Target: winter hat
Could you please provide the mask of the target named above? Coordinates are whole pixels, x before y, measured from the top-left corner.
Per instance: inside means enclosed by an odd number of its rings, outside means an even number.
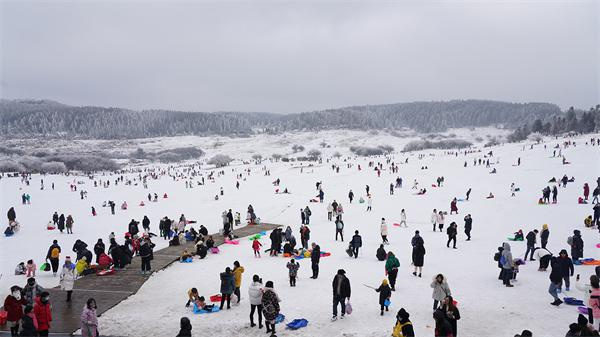
[[[53,240],[53,244],[57,244],[58,241],[57,240]]]
[[[600,266],[596,266],[595,269],[595,276],[596,274],[599,278],[600,276]]]
[[[398,313],[397,316],[398,318],[407,320],[409,317],[409,313],[404,310],[406,309],[402,308],[401,308]]]
[[[583,327],[587,325],[588,324],[588,320],[584,315],[580,314],[579,313],[577,321],[579,326]]]
[[[567,251],[564,249],[562,249],[559,253],[559,255],[563,254],[568,255]]]
[[[65,261],[66,262],[71,262],[71,257],[70,256],[66,256]]]
[[[545,230],[548,229],[548,224],[543,224],[542,228]]]
[[[337,272],[338,275],[345,275],[345,271],[343,269],[339,269]]]

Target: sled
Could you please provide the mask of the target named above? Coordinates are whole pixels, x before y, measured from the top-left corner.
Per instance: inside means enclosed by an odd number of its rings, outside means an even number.
[[[215,295],[213,295],[209,298],[211,302],[219,302],[220,304],[221,299],[221,295],[219,294]]]
[[[239,240],[231,240],[227,239],[223,242],[226,244],[238,245],[239,244]]]
[[[115,272],[114,268],[109,268],[111,269],[101,270],[97,270],[96,275],[99,276],[106,276],[115,274]]]
[[[583,315],[588,315],[589,311],[588,313],[588,308],[584,306],[579,306],[578,309],[579,313]]]
[[[183,260],[180,260],[180,263],[191,263],[193,262],[193,258],[191,257],[189,257]]]
[[[276,325],[277,324],[283,322],[285,319],[285,315],[281,314],[278,314],[275,319],[274,321]]]
[[[219,248],[217,247],[211,247],[210,250],[211,253],[214,254],[218,254],[219,252]]]
[[[584,259],[582,262],[583,265],[600,265],[600,260],[590,259]]]
[[[248,238],[250,242],[251,241],[252,241],[256,240],[254,239],[259,240],[263,237],[259,234],[256,234]]]
[[[259,234],[262,236],[266,235],[268,233],[265,231],[261,231]]]
[[[214,313],[220,311],[220,309],[218,306],[214,305],[212,309],[209,311],[207,311],[203,309],[198,308],[197,304],[195,302],[194,304],[193,313],[196,314]]]
[[[507,240],[512,241],[524,241],[524,239],[522,238],[516,239],[513,237],[507,237]]]
[[[563,300],[565,304],[570,305],[584,306],[583,300],[580,300],[573,297],[564,297]],[[586,309],[587,311],[587,308]]]
[[[187,222],[186,220],[186,224],[194,224],[198,222],[194,220],[188,220]]]
[[[307,326],[308,325],[308,321],[306,319],[302,318],[300,319],[295,319],[286,325],[288,329],[292,330],[296,330]]]
[[[331,253],[327,252],[321,252],[320,255],[322,257],[327,257],[331,255]]]
[[[317,203],[320,201],[317,199],[310,199],[309,202],[313,203]]]
[[[438,186],[436,184],[432,184],[431,187],[435,188]]]
[[[394,226],[400,227],[401,225],[398,223],[393,223],[393,227]]]
[[[595,246],[598,248],[600,248],[600,243],[599,243]]]
[[[144,201],[143,203],[142,201],[139,205],[140,207],[144,207],[145,205]]]
[[[47,226],[47,230],[55,230],[56,227],[52,226]]]
[[[457,202],[462,202],[466,201],[466,199],[457,199]]]

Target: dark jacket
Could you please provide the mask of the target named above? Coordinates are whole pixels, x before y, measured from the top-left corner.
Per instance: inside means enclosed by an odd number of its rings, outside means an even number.
[[[418,245],[414,247],[413,246],[412,257],[412,261],[414,266],[418,267],[422,267],[424,264],[424,256],[426,252],[424,246],[422,245]]]
[[[228,273],[224,272],[220,274],[220,278],[221,282],[220,291],[223,294],[232,294],[235,288],[235,286],[234,277],[232,273]]]
[[[349,279],[344,275],[342,275],[336,274],[332,282],[333,295],[346,298],[346,297],[350,297],[351,293],[351,288]],[[339,287],[339,292],[338,290]]]
[[[467,218],[466,216],[464,220],[465,222],[464,226],[465,230],[466,231],[470,231],[472,228],[472,220],[473,222],[472,218]]]
[[[58,225],[57,225],[59,230],[64,230],[65,226],[65,218],[64,214],[61,214],[59,217],[58,221]]]
[[[150,224],[150,221],[148,217],[146,216],[145,216],[142,221],[142,224],[143,228],[149,228]]]
[[[95,244],[94,249],[94,253],[98,256],[105,252],[105,244],[101,241],[99,241]]]
[[[562,281],[563,277],[562,270],[561,272],[560,267],[557,261],[553,257],[551,267],[552,269],[548,279],[550,279],[552,283],[558,284]]]
[[[526,235],[527,246],[534,246],[536,242],[536,236],[535,232],[531,231]]]
[[[58,248],[59,252],[61,252],[61,247],[57,244],[53,244],[49,247],[46,257],[46,259],[50,259],[51,257],[51,253],[54,248]]]
[[[8,210],[7,215],[9,221],[14,221],[16,218],[16,213],[13,207],[12,207]]]
[[[27,315],[24,315],[22,319],[22,331],[20,332],[20,336],[37,336],[37,333],[33,318]]]
[[[447,229],[447,235],[450,237],[455,237],[457,235],[457,231],[455,227],[453,226],[449,226]]]
[[[311,262],[314,263],[319,263],[320,259],[320,246],[318,245],[317,244],[313,250],[312,249],[311,256]]]
[[[380,247],[377,249],[376,256],[379,261],[385,261],[387,257],[387,254],[384,248],[382,247]]]
[[[584,243],[578,230],[576,230],[574,236],[572,237],[571,254],[573,259],[578,259],[583,257],[583,253]]]
[[[569,257],[558,257],[557,260],[556,264],[559,271],[562,276],[572,276],[574,272],[574,267],[572,261]]]
[[[139,254],[141,258],[152,257],[152,248],[150,244],[149,243],[145,243],[141,245],[139,249]]]
[[[350,243],[353,247],[361,247],[362,245],[362,239],[360,235],[356,234],[352,237],[352,239]]]
[[[543,229],[540,236],[541,238],[541,242],[547,242],[549,237],[549,231],[548,229],[544,229],[544,231]]]
[[[376,290],[379,294],[379,303],[380,305],[384,305],[386,299],[390,298],[391,296],[391,289],[389,285],[383,285],[383,284],[378,288]]]
[[[452,330],[453,336],[457,336],[457,322],[460,318],[460,314],[459,310],[455,307],[449,311],[446,305],[442,306],[442,310],[446,313],[446,317],[448,321],[450,324]]]

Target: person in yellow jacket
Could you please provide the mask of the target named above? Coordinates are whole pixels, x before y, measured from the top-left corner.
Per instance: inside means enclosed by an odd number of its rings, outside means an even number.
[[[235,288],[234,293],[237,297],[237,303],[241,302],[240,301],[240,290],[242,278],[242,274],[244,271],[244,269],[237,260],[234,263],[233,276],[234,274]]]
[[[199,296],[197,288],[194,287],[189,290],[188,291],[188,302],[186,303],[186,307],[189,307],[191,303],[194,303],[199,300],[200,296]]]
[[[413,337],[415,336],[413,328],[412,323],[409,319],[409,313],[404,310],[406,309],[401,308],[396,316],[397,320],[392,333],[392,337]]]
[[[82,275],[82,274],[89,266],[87,262],[87,258],[85,256],[78,260],[75,266],[75,270],[76,270],[78,275]]]

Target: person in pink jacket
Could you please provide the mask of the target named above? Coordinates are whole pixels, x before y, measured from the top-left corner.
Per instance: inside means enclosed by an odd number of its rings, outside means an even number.
[[[592,308],[594,318],[600,318],[600,279],[595,274],[590,277],[591,288],[589,302],[587,307]]]
[[[96,303],[94,298],[89,298],[81,314],[81,331],[82,337],[96,337],[99,335],[98,330],[98,321],[96,311]]]

